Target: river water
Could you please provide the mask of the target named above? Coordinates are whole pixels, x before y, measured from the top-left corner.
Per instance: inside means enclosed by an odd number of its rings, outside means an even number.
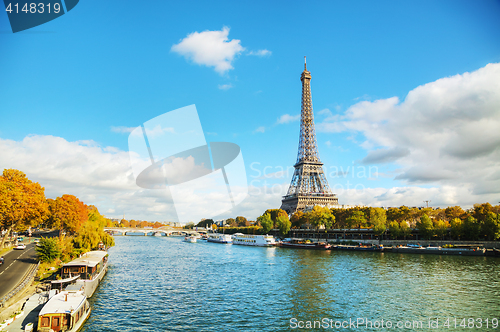
[[[93,311],[82,332],[119,331],[292,331],[296,330],[381,331],[389,330],[410,331],[448,331],[465,330],[500,331],[500,259],[492,257],[471,257],[361,252],[341,252],[252,247],[201,242],[195,243],[183,243],[180,237],[119,236],[115,238],[116,246],[109,250],[110,262],[108,273],[91,300]]]

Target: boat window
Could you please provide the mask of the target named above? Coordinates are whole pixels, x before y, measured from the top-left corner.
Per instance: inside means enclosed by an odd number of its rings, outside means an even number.
[[[83,273],[85,272],[85,267],[81,267],[80,272]]]
[[[52,328],[57,327],[59,327],[60,323],[60,317],[53,317],[52,322]]]
[[[41,324],[42,327],[49,327],[50,323],[50,317],[42,317]]]

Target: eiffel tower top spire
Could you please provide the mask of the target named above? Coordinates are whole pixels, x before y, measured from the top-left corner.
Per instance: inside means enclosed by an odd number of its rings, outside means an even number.
[[[315,134],[314,119],[310,86],[311,74],[307,69],[306,64],[306,57],[304,57],[304,70],[301,75],[302,87],[301,125],[300,128],[299,147],[296,165],[302,162],[310,162],[321,163],[317,149],[316,135]]]

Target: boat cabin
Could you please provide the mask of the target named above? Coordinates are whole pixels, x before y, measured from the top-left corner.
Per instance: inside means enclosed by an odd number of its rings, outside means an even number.
[[[43,332],[56,331],[76,331],[88,317],[90,313],[90,306],[85,295],[82,291],[63,291],[56,295],[55,295],[44,305],[39,314],[37,331]]]
[[[103,251],[91,251],[72,261],[63,265],[61,272],[61,278],[64,279],[72,278],[76,276],[79,276],[81,280],[90,280],[94,279],[96,275],[98,275],[103,267],[106,263],[108,258],[107,252]]]

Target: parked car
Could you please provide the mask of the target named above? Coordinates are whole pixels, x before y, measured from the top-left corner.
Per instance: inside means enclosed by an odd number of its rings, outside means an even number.
[[[26,249],[26,245],[21,243],[22,244],[18,244],[14,249],[18,250],[22,250]]]

